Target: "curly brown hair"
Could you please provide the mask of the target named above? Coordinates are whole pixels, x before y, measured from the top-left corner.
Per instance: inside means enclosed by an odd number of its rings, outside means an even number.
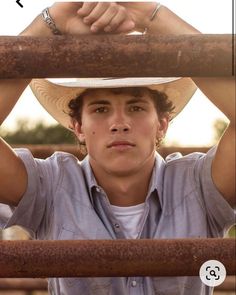
[[[123,88],[109,88],[110,91],[114,94],[129,94],[135,97],[140,97],[144,95],[146,93],[148,93],[152,100],[153,100],[157,113],[159,117],[163,117],[164,115],[168,115],[170,119],[172,117],[171,116],[174,112],[175,107],[168,97],[164,92],[161,92],[156,90],[152,90],[146,87],[127,87]],[[68,105],[70,110],[69,114],[72,119],[77,121],[81,123],[82,116],[83,102],[84,97],[89,94],[92,95],[94,91],[99,90],[104,90],[104,88],[98,88],[94,89],[89,89],[85,90],[82,94],[71,100]]]

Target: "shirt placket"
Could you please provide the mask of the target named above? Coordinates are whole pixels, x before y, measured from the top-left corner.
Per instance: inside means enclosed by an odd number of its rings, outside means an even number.
[[[111,209],[111,207],[108,199],[106,194],[102,188],[98,186],[96,188],[96,192],[97,196],[94,197],[100,198],[96,201],[100,202],[101,206],[99,206],[100,208],[98,211],[99,216],[101,217],[103,221],[110,233],[113,239],[125,239],[125,235],[119,222],[116,218]],[[105,214],[100,214],[102,213],[100,210],[103,210]]]
[[[101,208],[105,213],[105,215],[101,214],[106,218],[102,221],[111,229],[112,227],[112,238],[115,239],[125,239],[125,235],[124,234],[121,226],[114,215],[111,209],[110,203],[108,199],[106,194],[101,187],[97,186],[96,189],[96,195],[95,197],[100,199],[98,201],[102,204]],[[127,288],[129,291],[128,295],[144,295],[144,290],[143,286],[144,278],[142,277],[127,277]],[[145,225],[149,212],[149,196],[150,198],[152,193],[150,193],[146,200],[144,213],[141,222],[137,239],[141,239],[140,238],[145,227]]]
[[[128,277],[127,283],[129,290],[129,294],[132,295],[144,295],[143,286],[143,277]],[[149,211],[149,206],[147,202],[146,201],[145,208],[145,209],[142,220],[141,221],[141,225],[140,225],[137,239],[140,239],[144,226],[146,222]]]

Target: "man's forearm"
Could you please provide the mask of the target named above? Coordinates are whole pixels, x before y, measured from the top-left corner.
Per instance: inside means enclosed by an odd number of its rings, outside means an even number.
[[[32,80],[28,79],[9,79],[5,80],[0,80],[0,126],[9,114],[18,100],[22,93],[30,82]]]
[[[166,7],[165,6],[161,6],[153,20],[148,22],[146,25],[147,29],[148,29],[148,33],[159,34],[199,34],[200,32],[195,28],[186,22]]]
[[[230,78],[220,78],[192,77],[192,79],[205,95],[227,116],[230,121],[234,124],[235,120],[235,86],[234,77]],[[149,22],[148,27],[148,33],[163,34],[200,34],[200,32],[189,24],[176,15],[174,13],[164,6],[162,6],[158,11],[153,21]]]
[[[208,98],[216,107],[220,109],[229,120],[231,124],[231,127],[235,128],[235,77],[225,77],[220,78],[216,77],[215,78],[205,77],[198,77],[196,78],[192,78],[192,79],[195,83]]]
[[[4,123],[3,122],[11,111],[21,95],[30,82],[32,80],[30,79],[4,79],[0,80],[0,124]],[[52,32],[51,31],[45,24],[42,19],[40,15],[33,20],[33,22],[19,35],[22,36],[52,36]]]
[[[30,79],[3,79],[1,80],[0,81],[0,124],[2,124],[11,111],[21,95],[30,82],[32,80]],[[48,36],[52,35],[50,29],[46,26],[41,18],[41,16],[37,16],[33,21],[20,35],[21,36]]]

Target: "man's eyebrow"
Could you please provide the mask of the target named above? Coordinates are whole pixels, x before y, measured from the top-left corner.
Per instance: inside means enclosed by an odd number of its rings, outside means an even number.
[[[88,106],[101,104],[104,105],[108,105],[111,103],[109,101],[105,100],[97,100],[90,102],[88,105]]]
[[[107,100],[93,100],[95,101],[91,101],[88,105],[88,106],[97,105],[110,105],[111,103]],[[130,104],[138,103],[142,102],[140,103],[144,103],[148,104],[148,101],[142,98],[140,98],[136,97],[138,98],[133,98],[127,101],[128,106]]]
[[[140,103],[140,102],[143,103],[148,103],[148,101],[142,98],[134,98],[132,99],[128,101],[127,100],[127,104]]]

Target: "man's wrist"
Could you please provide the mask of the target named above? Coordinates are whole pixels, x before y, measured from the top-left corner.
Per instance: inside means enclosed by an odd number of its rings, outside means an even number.
[[[62,35],[61,31],[59,30],[54,21],[49,12],[49,8],[46,8],[42,11],[41,16],[44,22],[52,32],[55,35]]]
[[[140,32],[146,32],[155,16],[157,12],[156,9],[157,8],[159,4],[155,2],[147,2],[146,4],[140,12],[142,12],[136,15],[134,20],[136,25],[136,29]]]
[[[42,19],[41,15],[38,15],[29,26],[25,28],[26,29],[19,34],[21,36],[34,36],[38,37],[43,36],[51,36],[53,35],[51,30],[46,26]]]
[[[149,18],[147,25],[144,30],[144,33],[147,33],[151,24],[151,21],[152,23],[155,19],[156,17],[157,19],[157,15],[159,11],[159,9],[160,9],[162,5],[160,3],[156,3],[156,6],[151,15]]]
[[[165,6],[162,5],[159,10],[157,15],[154,19],[150,24],[148,31],[149,33],[168,34],[199,34],[200,32],[189,24],[174,13]]]

